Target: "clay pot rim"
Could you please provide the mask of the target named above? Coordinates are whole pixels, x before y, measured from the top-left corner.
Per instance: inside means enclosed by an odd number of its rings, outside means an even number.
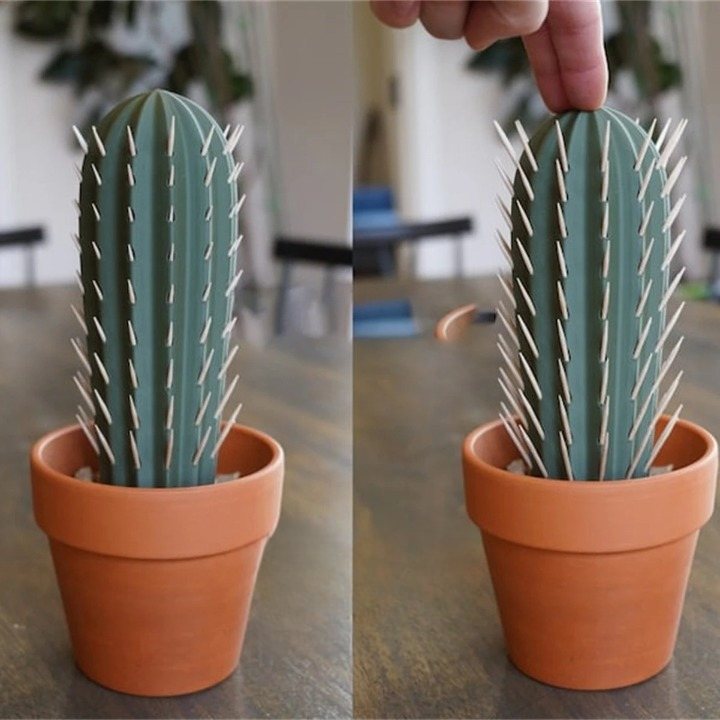
[[[83,483],[88,493],[114,493],[119,496],[130,494],[134,495],[139,492],[149,497],[159,495],[167,499],[169,495],[179,493],[183,495],[202,494],[210,492],[223,492],[222,488],[227,487],[232,488],[239,484],[248,484],[260,481],[263,474],[277,472],[282,468],[284,458],[281,446],[269,435],[244,424],[234,424],[236,428],[262,442],[272,449],[272,459],[258,471],[229,480],[201,485],[163,488],[159,487],[142,487],[115,485],[91,481],[83,480],[56,470],[44,459],[43,454],[48,446],[82,430],[78,423],[63,426],[45,434],[34,443],[31,449],[31,465],[41,467],[54,482],[63,483]]]
[[[231,551],[272,535],[278,523],[284,471],[284,454],[280,445],[269,435],[243,425],[234,424],[220,449],[219,468],[221,473],[243,464],[228,461],[241,456],[237,454],[238,444],[249,443],[248,452],[252,452],[252,443],[263,447],[263,453],[241,477],[225,482],[190,487],[150,488],[115,486],[78,479],[50,465],[43,455],[43,449],[54,443],[61,456],[64,445],[78,453],[79,444],[89,450],[89,443],[79,425],[70,425],[44,435],[33,446],[30,457],[34,516],[39,527],[55,542],[100,555],[152,560],[168,560],[212,555]]]
[[[475,447],[479,436],[500,432],[507,443],[511,442],[501,420],[484,423],[465,438],[462,452],[467,513],[481,531],[510,542],[541,549],[583,553],[612,553],[652,547],[671,542],[698,530],[711,517],[714,506],[718,452],[714,436],[688,420],[679,420],[675,430],[695,435],[705,446],[700,456],[691,463],[668,472],[643,478],[601,481],[574,481],[541,478],[513,473],[490,463],[476,454]],[[661,423],[667,422],[667,416],[663,416]]]
[[[619,487],[629,487],[643,488],[650,484],[654,485],[672,480],[683,474],[684,470],[709,463],[717,450],[716,439],[702,427],[686,419],[678,418],[677,427],[681,427],[702,437],[706,445],[706,450],[695,462],[685,466],[651,476],[600,481],[596,480],[573,480],[538,477],[509,471],[481,459],[475,452],[474,448],[478,438],[483,434],[491,432],[503,424],[501,420],[490,421],[479,426],[468,434],[463,443],[463,458],[480,469],[492,468],[508,481],[519,485],[546,486],[553,490],[559,485],[566,486],[562,490],[572,493],[593,492],[597,493],[610,492]],[[663,415],[661,419],[667,421],[669,416]]]

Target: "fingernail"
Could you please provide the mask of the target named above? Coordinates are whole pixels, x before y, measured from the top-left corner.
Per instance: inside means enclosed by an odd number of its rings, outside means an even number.
[[[387,3],[396,15],[402,17],[407,17],[413,15],[417,10],[419,4],[418,0],[387,0]]]

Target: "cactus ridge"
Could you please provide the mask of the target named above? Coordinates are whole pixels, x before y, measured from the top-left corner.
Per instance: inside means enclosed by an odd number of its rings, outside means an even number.
[[[682,275],[682,271],[669,283],[669,265],[680,241],[670,242],[670,231],[684,199],[671,208],[669,194],[685,162],[681,160],[669,176],[665,168],[686,124],[681,122],[663,147],[634,122],[615,110],[604,108],[594,112],[569,112],[546,120],[531,138],[521,131],[522,153],[518,159],[507,137],[502,141],[516,166],[511,205],[503,209],[510,232],[510,242],[500,241],[512,262],[512,285],[505,284],[499,315],[509,340],[501,341],[503,368],[500,379],[505,399],[501,415],[522,456],[534,474],[574,480],[616,479],[646,475],[657,450],[652,441],[658,415],[665,411],[679,380],[677,376],[663,396],[659,389],[679,348],[679,342],[663,364],[663,348],[681,307],[666,325],[667,304]]]
[[[215,458],[230,343],[235,266],[238,202],[230,142],[210,115],[192,101],[167,91],[154,91],[128,99],[112,110],[84,141],[86,152],[82,168],[79,230],[86,352],[79,348],[83,369],[89,372],[89,383],[77,380],[87,409],[78,414],[99,452],[101,482],[142,487],[195,485],[215,482]]]

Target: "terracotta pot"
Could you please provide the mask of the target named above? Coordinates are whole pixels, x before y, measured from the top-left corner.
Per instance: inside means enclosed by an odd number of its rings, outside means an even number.
[[[467,513],[480,528],[510,660],[523,672],[542,682],[570,689],[607,689],[635,684],[656,674],[668,664],[673,652],[690,568],[700,528],[709,520],[714,507],[718,455],[716,441],[704,430],[688,421],[679,421],[658,457],[657,466],[673,464],[674,471],[648,478],[600,482],[573,482],[516,475],[503,469],[518,455],[500,420],[478,427],[464,441],[463,458]],[[667,417],[660,420],[658,431],[667,423]]]
[[[219,453],[218,473],[242,473],[238,480],[191,488],[157,489],[115,487],[76,479],[73,475],[79,468],[96,464],[94,453],[79,426],[68,426],[45,436],[35,444],[30,455],[35,520],[48,536],[76,663],[89,678],[108,688],[138,695],[162,696],[188,693],[215,685],[233,672],[239,660],[255,581],[265,544],[278,523],[284,462],[282,449],[272,438],[244,426],[234,426]]]

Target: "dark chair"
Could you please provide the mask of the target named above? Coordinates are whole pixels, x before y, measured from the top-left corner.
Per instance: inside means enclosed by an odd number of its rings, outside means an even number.
[[[287,237],[278,237],[275,241],[273,251],[274,258],[281,263],[281,276],[275,315],[275,330],[278,335],[285,331],[285,321],[292,268],[296,263],[305,263],[323,266],[325,270],[325,279],[323,289],[323,297],[327,298],[330,292],[332,279],[331,272],[334,268],[343,267],[352,267],[353,261],[352,247],[338,243],[318,242],[312,240]]]
[[[37,226],[18,230],[4,231],[0,231],[0,249],[10,247],[21,246],[25,248],[25,267],[26,281],[28,285],[34,286],[36,281],[36,274],[34,248],[37,244],[44,242],[45,238],[44,228]]]

